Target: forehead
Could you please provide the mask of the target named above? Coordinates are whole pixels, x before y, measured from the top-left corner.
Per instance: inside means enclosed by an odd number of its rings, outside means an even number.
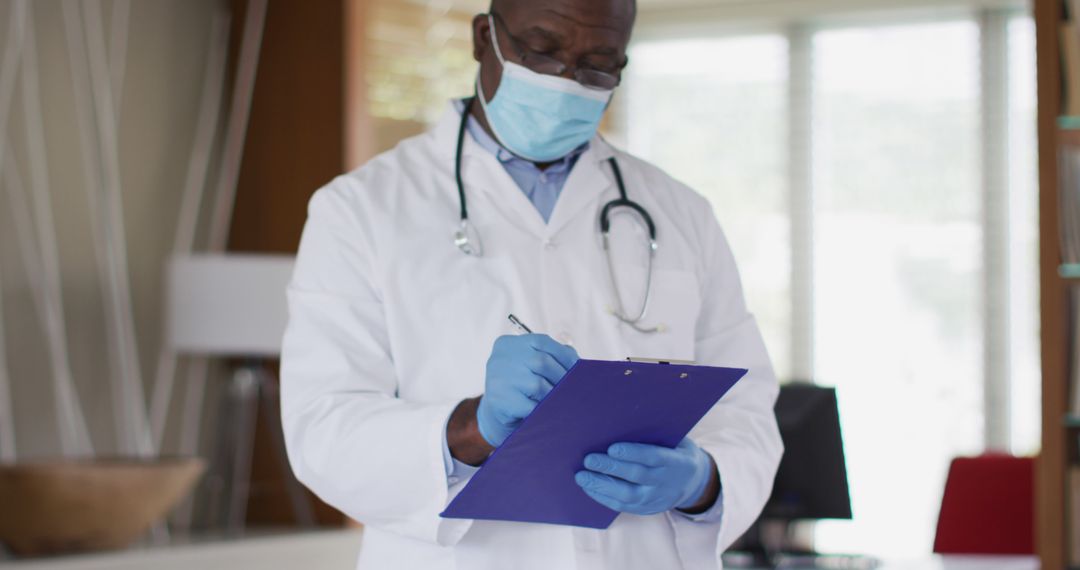
[[[510,3],[500,15],[517,31],[524,33],[531,31],[548,32],[565,40],[594,44],[603,44],[625,47],[629,40],[634,18],[633,0],[524,0]]]

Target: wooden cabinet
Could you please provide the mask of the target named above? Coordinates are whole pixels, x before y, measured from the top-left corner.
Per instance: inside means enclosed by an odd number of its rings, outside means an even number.
[[[1042,450],[1038,461],[1036,485],[1036,518],[1037,548],[1045,570],[1066,568],[1065,495],[1070,444],[1075,446],[1075,432],[1068,429],[1065,421],[1069,398],[1068,381],[1071,343],[1069,331],[1069,289],[1080,281],[1064,278],[1059,271],[1062,259],[1059,239],[1058,158],[1061,145],[1080,145],[1080,132],[1058,127],[1061,104],[1060,30],[1063,16],[1062,0],[1035,0],[1037,44],[1038,119],[1040,208],[1041,343],[1042,365]]]

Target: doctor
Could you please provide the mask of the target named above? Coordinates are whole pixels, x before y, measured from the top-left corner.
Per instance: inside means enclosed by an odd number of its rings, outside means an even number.
[[[299,479],[330,504],[366,525],[359,565],[363,569],[548,569],[719,568],[721,552],[756,519],[770,492],[782,448],[772,412],[778,386],[754,318],[747,311],[733,256],[706,200],[656,168],[613,147],[595,133],[622,73],[635,14],[634,0],[497,0],[473,22],[474,54],[480,65],[475,98],[453,102],[430,132],[408,140],[353,172],[339,177],[313,195],[289,294],[290,320],[284,341],[282,413],[291,463]],[[604,531],[552,525],[442,519],[438,515],[474,472],[579,358],[620,359],[631,356],[694,360],[701,364],[749,368],[749,372],[674,450],[626,441],[584,458],[582,470],[572,476],[588,497],[622,514]],[[506,317],[512,311],[539,334],[516,334]]]

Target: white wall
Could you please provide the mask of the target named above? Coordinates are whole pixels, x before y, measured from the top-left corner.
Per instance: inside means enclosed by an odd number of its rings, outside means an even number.
[[[160,298],[163,262],[171,246],[187,159],[190,154],[213,11],[227,0],[131,0],[130,31],[119,131],[119,147],[128,253],[142,377],[149,397],[160,335]],[[103,454],[116,452],[110,397],[103,305],[91,235],[74,99],[60,0],[30,0],[36,27],[51,188],[59,242],[71,365],[96,448]],[[0,257],[8,357],[13,391],[20,458],[52,457],[60,454],[45,337],[34,310],[26,277],[16,247],[9,203],[0,197]],[[17,91],[9,129],[24,179],[28,177],[20,98]],[[12,0],[0,0],[0,47],[6,44]],[[111,0],[103,1],[106,16],[111,8]]]

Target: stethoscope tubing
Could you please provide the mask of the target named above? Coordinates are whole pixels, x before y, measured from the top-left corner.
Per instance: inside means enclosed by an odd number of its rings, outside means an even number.
[[[657,232],[655,224],[649,213],[639,204],[629,199],[622,174],[615,157],[610,157],[608,161],[614,175],[619,197],[606,203],[601,210],[599,219],[604,251],[613,291],[617,307],[610,311],[613,316],[640,332],[649,333],[660,331],[661,327],[644,327],[640,323],[646,316],[652,292],[653,259],[657,249]],[[645,224],[649,235],[649,251],[645,293],[641,307],[636,316],[630,317],[625,310],[620,293],[609,246],[610,218],[613,211],[618,208],[626,208],[636,213]],[[476,97],[471,97],[465,101],[457,136],[455,155],[455,180],[458,191],[460,227],[454,237],[455,244],[464,254],[472,256],[482,256],[482,247],[477,236],[471,230],[468,215],[467,201],[461,166],[468,119]]]

